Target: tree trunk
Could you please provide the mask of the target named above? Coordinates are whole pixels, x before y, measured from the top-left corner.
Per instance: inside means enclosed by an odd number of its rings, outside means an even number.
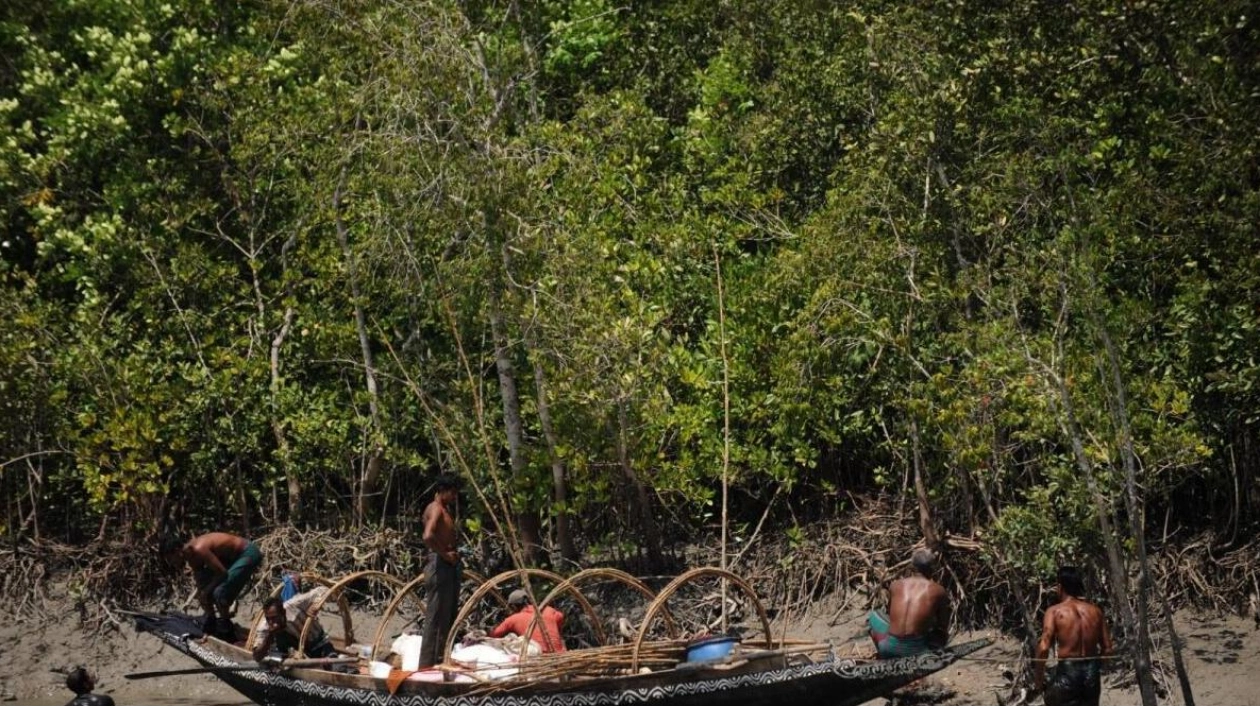
[[[295,316],[295,308],[289,304],[285,310],[281,325],[270,343],[269,358],[269,369],[270,373],[269,390],[270,424],[277,447],[276,452],[280,467],[285,475],[287,488],[289,521],[294,524],[300,522],[304,514],[303,490],[302,485],[290,460],[290,450],[283,413],[279,404],[279,395],[282,384],[280,369],[280,353]],[[266,307],[258,274],[260,269],[253,254],[258,251],[253,245],[251,231],[250,258],[250,270],[260,330],[265,325]],[[280,257],[282,273],[287,270],[287,254],[296,243],[296,235],[291,235],[282,246]],[[234,199],[239,204],[241,200]]]
[[[34,463],[29,459],[27,460],[28,472],[27,480],[29,496],[31,503],[31,510],[28,519],[33,531],[33,539],[37,544],[42,540],[39,520],[39,500],[41,496],[40,489],[42,482],[42,475],[37,469]],[[42,468],[42,459],[39,464]],[[22,528],[25,529],[25,521]]]
[[[271,425],[277,446],[277,454],[287,482],[289,521],[296,524],[302,519],[304,510],[301,484],[290,462],[290,451],[284,424],[278,402],[281,379],[279,370],[280,350],[291,326],[295,312],[292,307],[288,307],[285,312],[282,326],[272,341],[270,352],[270,385]]]
[[[923,465],[922,461],[919,431],[917,421],[912,418],[910,424],[914,481],[919,510],[919,522],[925,543],[929,548],[939,551],[940,547],[939,537],[934,526],[930,504],[922,470]]]
[[[6,525],[13,554],[16,559],[19,545],[18,519],[21,518],[21,506],[19,494],[16,488],[17,484],[17,477],[13,474],[0,474],[5,486],[6,493],[8,518]]]
[[[1101,319],[1095,313],[1094,317],[1098,333],[1104,345],[1113,385],[1112,411],[1119,423],[1121,434],[1120,444],[1125,474],[1125,504],[1130,523],[1130,530],[1138,558],[1137,641],[1135,660],[1139,687],[1145,704],[1155,704],[1156,696],[1151,671],[1148,611],[1150,588],[1149,566],[1145,543],[1144,509],[1138,496],[1136,480],[1136,460],[1129,417],[1127,413],[1127,398],[1119,365],[1118,356],[1111,338]]]
[[[354,318],[364,366],[365,383],[368,395],[370,426],[366,433],[368,452],[362,469],[359,489],[356,499],[356,523],[361,526],[370,518],[375,507],[384,452],[383,433],[379,411],[378,390],[373,357],[357,275],[356,263],[349,245],[347,229],[343,216],[341,198],[346,176],[346,169],[343,165],[332,199],[336,223],[336,233],[344,256],[354,307]]]
[[[1177,674],[1184,704],[1190,707],[1195,705],[1192,689],[1182,654],[1182,644],[1173,622],[1173,614],[1165,593],[1157,588],[1155,590],[1159,595],[1165,619],[1165,627],[1169,637],[1173,655],[1175,670]]]
[[[1242,477],[1238,485],[1241,490],[1239,497],[1239,524],[1246,526],[1253,522],[1254,516],[1252,497],[1253,489],[1256,485],[1253,480],[1254,476],[1255,462],[1251,435],[1249,429],[1245,427],[1238,432],[1243,444],[1243,463],[1240,469]]]
[[[1099,488],[1084,448],[1083,440],[1066,385],[1060,376],[1054,373],[1053,378],[1063,406],[1065,431],[1069,436],[1078,467],[1093,498],[1109,562],[1113,600],[1121,614],[1123,623],[1129,631],[1138,631],[1135,641],[1143,641],[1146,637],[1145,631],[1139,631],[1129,599],[1128,584],[1120,547],[1120,539],[1112,524],[1110,506]],[[1154,687],[1149,669],[1144,672],[1139,669],[1136,675],[1144,704],[1154,704]]]
[[[489,289],[488,294],[492,334],[495,348],[495,358],[503,409],[505,430],[508,442],[509,459],[514,487],[519,488],[528,485],[524,455],[524,438],[518,391],[501,309],[501,294],[496,281]],[[525,564],[532,566],[536,565],[541,555],[541,523],[537,514],[530,509],[513,508],[520,534]]]
[[[237,454],[233,462],[233,467],[237,491],[238,513],[240,514],[243,533],[245,537],[250,537],[251,533],[248,500],[246,492],[246,486],[241,469],[242,463],[242,458],[240,454]]]
[[[635,472],[629,458],[628,439],[628,418],[625,401],[621,399],[617,404],[618,433],[617,438],[617,446],[619,462],[626,480],[633,492],[630,498],[631,506],[630,513],[637,521],[639,532],[648,557],[649,571],[654,572],[663,569],[664,565],[659,536],[653,517],[651,499],[646,487]]]
[[[552,469],[552,498],[554,506],[554,519],[556,531],[556,541],[562,558],[571,563],[577,563],[579,556],[573,540],[568,504],[567,471],[564,463],[557,451],[558,445],[550,414],[545,375],[542,365],[535,360],[534,367],[538,413]],[[538,350],[530,345],[536,356]]]

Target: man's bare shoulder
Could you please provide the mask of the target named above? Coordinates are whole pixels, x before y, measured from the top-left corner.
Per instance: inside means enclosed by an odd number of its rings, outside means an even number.
[[[195,552],[210,551],[218,545],[220,540],[215,536],[222,535],[218,533],[207,533],[193,538],[186,543],[185,547]]]
[[[1092,603],[1077,599],[1068,599],[1053,605],[1046,610],[1046,616],[1055,619],[1063,619],[1075,622],[1082,617],[1082,612],[1091,617],[1097,616],[1101,618],[1101,609]]]
[[[234,546],[246,542],[244,538],[230,533],[219,531],[214,531],[193,538],[189,543],[190,546],[197,548],[213,548],[223,546]]]
[[[427,504],[422,516],[424,520],[427,520],[435,514],[439,514],[442,512],[443,508],[441,504],[438,500],[434,499]]]
[[[935,594],[939,592],[944,593],[944,588],[933,580],[920,576],[906,576],[893,581],[890,585],[890,589],[896,590],[915,591],[919,593]]]

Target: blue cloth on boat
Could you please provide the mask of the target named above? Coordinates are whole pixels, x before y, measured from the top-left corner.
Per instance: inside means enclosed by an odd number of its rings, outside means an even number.
[[[280,597],[282,601],[286,601],[297,595],[300,591],[297,577],[294,573],[286,572],[283,577]]]
[[[895,636],[889,632],[889,620],[885,613],[874,609],[868,616],[868,622],[870,629],[870,636],[876,647],[880,658],[891,658],[915,655],[932,650],[925,636]]]

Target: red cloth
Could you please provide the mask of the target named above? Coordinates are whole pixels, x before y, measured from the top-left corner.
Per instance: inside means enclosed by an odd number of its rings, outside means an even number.
[[[412,675],[414,671],[409,671],[392,669],[386,679],[386,684],[389,694],[393,696],[404,681]]]
[[[551,607],[546,607],[530,638],[539,645],[543,653],[565,652],[566,648],[561,637],[561,628],[564,618],[563,613]],[[510,633],[525,636],[535,615],[535,607],[528,605],[516,613],[510,616],[488,634],[491,638],[501,638]]]

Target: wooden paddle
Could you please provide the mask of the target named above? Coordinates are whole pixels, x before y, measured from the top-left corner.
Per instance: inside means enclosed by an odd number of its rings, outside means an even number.
[[[127,679],[143,679],[178,675],[197,674],[211,674],[255,670],[268,670],[268,666],[261,664],[244,665],[220,666],[134,673],[123,675]],[[283,661],[275,665],[277,670],[305,667],[318,667],[341,664],[357,663],[359,659],[354,657],[309,659]]]

